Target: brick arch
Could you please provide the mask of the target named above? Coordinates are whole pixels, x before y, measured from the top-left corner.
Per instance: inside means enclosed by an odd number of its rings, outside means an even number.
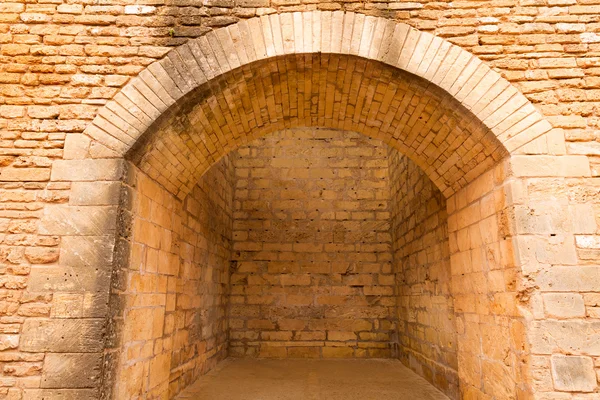
[[[439,188],[448,196],[497,162],[506,155],[506,150],[486,127],[445,92],[424,80],[381,63],[352,56],[332,54],[290,55],[262,60],[222,75],[190,92],[158,119],[136,143],[126,156],[146,173],[179,198],[184,198],[207,169],[228,152],[253,139],[278,130],[311,126],[353,131],[382,140],[412,158],[436,183]]]
[[[341,125],[322,120],[324,126],[348,128],[382,139],[414,158],[446,196],[453,194],[489,167],[487,160],[475,157],[481,153],[496,161],[504,154],[513,152],[551,129],[551,125],[516,88],[476,57],[443,39],[390,20],[348,12],[327,12],[316,11],[278,14],[255,18],[213,31],[174,49],[163,59],[152,64],[131,81],[103,108],[84,132],[96,142],[91,158],[118,158],[128,153],[144,133],[161,125],[168,131],[170,127],[163,121],[176,111],[202,100],[210,110],[231,108],[223,112],[211,113],[221,126],[212,130],[215,137],[202,139],[218,146],[196,154],[205,157],[197,166],[219,158],[224,150],[243,143],[249,138],[251,125],[244,126],[245,130],[222,130],[222,126],[236,122],[231,109],[244,101],[243,93],[230,97],[243,86],[239,76],[247,84],[261,71],[282,67],[290,60],[298,64],[298,56],[335,57],[370,63],[363,73],[372,74],[371,68],[387,69],[391,77],[403,73],[405,83],[416,76],[417,85],[427,99],[419,103],[424,109],[431,98],[446,112],[441,118],[453,118],[449,114],[458,114],[472,126],[463,128],[474,136],[464,135],[462,146],[441,146],[436,153],[394,134],[394,125],[386,132],[375,132],[378,128],[354,120],[347,107],[337,120]],[[308,124],[299,118],[290,122],[290,115],[277,109],[283,105],[267,101],[268,94],[262,92],[264,103],[257,107],[249,106],[256,120],[265,115],[268,123],[255,132],[267,132],[297,124]],[[166,177],[161,181],[180,197],[184,197],[193,182],[182,182],[178,187]],[[328,94],[316,84],[300,94],[323,101]],[[380,79],[374,86],[365,87],[358,101],[373,100],[377,86],[387,83]],[[211,132],[211,123],[205,123],[206,112],[197,115],[198,126]],[[457,172],[448,170],[464,157],[471,158]],[[177,176],[185,171],[182,165],[171,165],[171,176]],[[390,118],[397,116],[388,113],[378,121],[383,124]],[[334,71],[328,71],[330,78],[337,79]],[[323,112],[328,113],[327,105],[321,104]],[[352,81],[353,76],[348,75],[343,78]],[[207,133],[197,132],[201,137]]]

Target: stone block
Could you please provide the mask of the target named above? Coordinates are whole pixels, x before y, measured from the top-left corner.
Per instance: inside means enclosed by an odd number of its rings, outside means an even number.
[[[62,238],[61,247],[60,264],[77,270],[84,269],[90,269],[103,270],[109,272],[112,265],[112,261],[114,245],[114,238],[111,236],[66,236]]]
[[[59,265],[45,268],[41,267],[34,267],[28,283],[29,290],[37,291],[90,292],[92,293],[104,292],[108,290],[107,286],[110,280],[112,266],[114,243],[114,236],[66,236],[62,238],[59,261]]]
[[[52,310],[51,317],[56,318],[83,318],[83,300],[84,294],[80,293],[63,293],[57,292],[53,294]]]
[[[576,239],[576,244],[577,248],[586,249],[592,249],[596,250],[600,249],[600,235],[578,235],[574,238]]]
[[[168,380],[169,376],[171,360],[171,353],[167,352],[156,356],[150,361],[149,376],[149,387],[152,388]]]
[[[97,389],[44,389],[26,388],[23,392],[23,399],[32,400],[84,400],[82,399],[90,400],[99,398],[99,394]]]
[[[17,168],[7,167],[5,168],[0,168],[0,181],[11,182],[39,182],[48,181],[50,177],[50,168]]]
[[[124,169],[124,161],[121,159],[87,159],[83,160],[55,160],[52,167],[52,173],[51,177],[53,181],[103,181],[117,181],[121,179]]]
[[[572,214],[573,226],[573,232],[576,234],[592,234],[597,232],[598,227],[596,221],[594,208],[592,204],[577,204],[569,208]]]
[[[164,315],[165,311],[164,307],[157,307],[155,308],[145,308],[129,310],[126,314],[127,323],[125,326],[123,333],[123,341],[141,341],[161,337],[163,333],[162,331],[164,323]]]
[[[23,106],[3,105],[1,106],[0,107],[0,117],[5,118],[19,118],[23,117],[25,113],[25,109]]]
[[[565,212],[564,207],[558,204],[542,204],[544,203],[530,206],[517,205],[514,210],[517,233],[552,234],[570,232],[572,228],[572,223],[571,216]]]
[[[519,155],[511,157],[511,163],[514,174],[518,177],[549,177],[553,176],[572,177],[583,177],[590,176],[590,165],[587,157],[574,155],[566,156],[524,156]]]
[[[544,264],[576,265],[578,261],[574,243],[574,239],[572,235],[555,235],[547,239],[545,238],[536,238],[531,241],[535,249],[535,253],[537,261]]]
[[[594,321],[568,320],[544,320],[532,322],[529,335],[531,344],[531,351],[535,354],[551,354],[556,353],[579,354],[584,353],[593,356],[600,356],[600,337],[597,335],[600,330],[600,322]]]
[[[579,266],[554,266],[547,268],[541,269],[537,275],[536,280],[536,284],[541,291],[552,292],[560,291],[579,292],[592,292],[597,290],[600,285],[600,267],[592,265],[583,265]]]
[[[19,345],[19,335],[13,334],[0,334],[0,351],[3,351],[17,348]]]
[[[576,154],[583,155],[596,156],[600,155],[600,142],[592,141],[588,142],[581,142],[567,143],[567,147],[569,154]]]
[[[30,247],[25,250],[25,257],[30,263],[35,264],[47,264],[52,263],[58,260],[59,256],[59,251],[57,248],[39,247]]]
[[[43,213],[40,223],[39,233],[49,235],[104,235],[116,229],[116,222],[117,206],[80,206],[56,205],[52,204],[45,207]]]
[[[552,374],[554,382],[554,388],[559,391],[576,392],[593,392],[597,387],[596,375],[592,358],[583,356],[575,356],[553,355],[551,361]]]
[[[54,353],[48,353],[45,358],[41,382],[41,388],[94,388],[99,386],[101,382],[102,353],[74,353],[62,353],[58,354]]]
[[[87,353],[102,352],[104,345],[104,331],[105,319],[27,319],[24,324],[21,336],[20,350],[30,352],[60,352]]]
[[[323,358],[348,358],[353,357],[354,353],[354,349],[347,347],[324,347],[322,350]]]
[[[69,200],[69,204],[74,205],[119,205],[121,183],[117,181],[107,181],[105,182],[73,182],[71,186],[71,195]]]
[[[60,111],[59,107],[55,106],[28,106],[28,113],[29,117],[34,118],[46,119],[58,117]]]
[[[32,267],[32,271],[28,283],[28,288],[33,291],[42,292],[48,291],[65,292],[90,292],[94,293],[107,290],[110,280],[109,267],[102,271],[89,268],[85,269],[59,265],[50,267]]]
[[[568,318],[585,317],[585,307],[583,297],[581,294],[571,293],[548,293],[543,295],[544,306],[546,315],[552,318]]]

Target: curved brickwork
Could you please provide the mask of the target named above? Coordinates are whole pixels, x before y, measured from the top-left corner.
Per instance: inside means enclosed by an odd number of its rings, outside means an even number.
[[[254,63],[223,75],[189,94],[179,106],[172,109],[151,128],[129,155],[147,173],[180,198],[185,197],[189,189],[210,166],[228,152],[253,138],[281,129],[305,126],[318,126],[351,130],[383,140],[410,157],[423,168],[446,195],[450,195],[505,156],[506,152],[491,132],[446,93],[424,81],[381,64],[352,56],[326,55],[292,55]]]
[[[462,121],[478,119],[509,152],[513,152],[550,130],[551,126],[519,91],[475,56],[438,37],[386,19],[347,12],[314,12],[279,14],[256,18],[210,32],[169,52],[165,58],[152,64],[124,87],[99,113],[84,133],[97,143],[90,156],[95,158],[118,157],[126,153],[159,117],[173,106],[184,107],[211,88],[229,84],[230,76],[238,79],[237,85],[252,86],[257,71],[285,72],[285,63],[272,58],[296,54],[326,54],[350,56],[379,62],[415,75],[442,89],[460,104],[452,104],[447,107],[462,110]],[[195,124],[207,141],[226,144],[229,149],[244,142],[255,126],[270,131],[293,125],[284,121],[304,113],[294,110],[295,103],[288,104],[281,95],[266,102],[269,92],[256,91],[251,98],[237,98],[243,90],[228,87],[224,92],[231,91],[228,99],[205,100],[218,122],[218,129],[201,117]],[[483,144],[484,150],[476,143],[481,134],[472,136],[473,140],[462,139],[460,157],[486,154],[476,161],[480,168],[458,166],[463,172],[451,171],[452,176],[445,176],[451,165],[433,165],[435,160],[448,160],[447,164],[459,163],[452,142],[441,151],[427,150],[406,138],[395,136],[396,146],[409,155],[426,154],[425,158],[416,161],[447,196],[463,186],[500,158],[502,153],[497,144]],[[311,120],[326,121],[327,126],[353,129],[373,135],[373,129],[399,129],[393,122],[398,110],[373,109],[360,120],[354,107],[344,108],[353,87],[333,93],[334,87],[322,94],[323,84],[304,87],[282,84],[272,90],[307,99],[325,94],[323,106],[312,111],[312,104],[298,104],[298,108],[309,107]],[[367,87],[361,83],[357,103],[371,99],[377,89],[382,95],[393,96],[388,86],[387,93],[380,80],[380,87]],[[197,162],[206,165],[223,155],[222,145],[215,145],[197,158]],[[241,124],[244,129],[231,132],[223,129],[230,122]],[[431,91],[441,98],[441,92],[423,82],[421,92]],[[434,142],[426,130],[418,133],[428,142]],[[345,75],[338,73],[337,81],[343,89]],[[184,169],[172,166],[171,174],[179,174]],[[303,81],[321,82],[321,78],[312,76]],[[189,187],[182,191],[184,196],[194,181],[181,183]],[[418,112],[428,103],[423,98]],[[240,105],[247,107],[238,118]],[[486,160],[493,152],[501,155]],[[341,122],[327,124],[329,118]],[[210,81],[219,76],[220,84]],[[412,118],[423,119],[421,115],[413,114]],[[272,60],[267,66],[260,60]],[[339,65],[339,72],[344,72],[344,65]],[[408,74],[403,80],[412,81]],[[377,65],[369,65],[368,72]],[[261,115],[269,115],[266,122]],[[176,194],[181,189],[171,188]],[[229,110],[234,104],[238,110]]]
[[[443,191],[447,201],[451,278],[457,334],[457,364],[460,395],[465,398],[595,399],[598,395],[600,294],[600,201],[598,197],[598,50],[597,6],[592,1],[512,2],[385,2],[300,4],[296,1],[248,1],[211,0],[198,7],[197,2],[183,0],[176,5],[98,5],[3,2],[0,6],[0,126],[2,153],[0,157],[3,309],[0,339],[2,366],[1,396],[19,399],[98,398],[100,386],[108,387],[117,368],[107,349],[119,347],[120,330],[105,322],[119,313],[132,259],[121,238],[128,237],[126,209],[130,200],[123,189],[125,153],[165,188],[159,198],[175,195],[172,202],[179,204],[212,162],[252,138],[280,128],[314,125],[340,127],[378,138],[407,153]],[[339,93],[379,106],[390,82],[399,85],[393,96],[414,92],[403,113],[386,113],[402,130],[380,130],[383,114],[361,114],[348,99],[343,114],[334,107]],[[145,346],[143,356],[154,367],[129,376],[126,383],[144,386],[164,375],[165,359],[151,357],[169,346],[160,336],[157,347]],[[251,81],[251,73],[265,82],[251,95],[263,104],[250,104],[238,90]],[[333,104],[323,79],[332,82],[339,73],[351,89],[333,87]],[[178,130],[189,117],[203,132],[187,137]],[[310,61],[317,82],[299,80],[297,71]],[[288,89],[277,103],[275,76],[285,77]],[[436,142],[449,127],[458,147]],[[339,60],[332,71],[315,70],[324,58]],[[193,375],[185,363],[178,384],[185,385]],[[293,95],[301,97],[295,112],[283,107]],[[230,118],[234,110],[247,110],[248,120]],[[410,129],[439,114],[436,124]],[[326,121],[328,113],[339,116],[335,125]],[[338,66],[361,65],[351,73]],[[300,81],[305,88],[288,90]]]

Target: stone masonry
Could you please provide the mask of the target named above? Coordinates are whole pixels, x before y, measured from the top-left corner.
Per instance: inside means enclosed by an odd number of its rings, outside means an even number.
[[[105,396],[123,399],[164,397],[166,393],[176,394],[227,355],[228,322],[229,266],[232,255],[232,206],[234,183],[233,164],[226,158],[216,165],[197,184],[184,201],[180,201],[131,164],[127,166],[128,170],[122,193],[121,214],[118,248],[125,254],[115,266],[113,285],[113,319],[110,324],[111,341],[106,345],[111,363],[111,375],[105,378],[112,383],[105,386]]]
[[[390,232],[390,191],[387,166],[387,145],[352,132],[296,129],[283,131],[252,142],[237,150],[233,257],[237,267],[231,278],[230,354],[241,356],[279,357],[391,357],[395,352],[396,320]]]
[[[0,398],[21,399],[169,398],[228,355],[260,355],[265,331],[280,337],[285,356],[326,354],[327,344],[303,354],[285,343],[292,329],[257,327],[259,343],[239,345],[234,335],[248,328],[246,317],[234,319],[233,270],[261,254],[237,254],[234,245],[244,230],[234,230],[241,193],[234,163],[252,148],[277,148],[265,134],[290,135],[290,140],[312,141],[301,133],[321,128],[387,144],[390,226],[386,240],[395,282],[389,328],[370,320],[373,329],[357,330],[357,346],[339,346],[357,353],[361,333],[390,335],[389,356],[397,357],[453,398],[486,399],[592,400],[600,397],[600,183],[599,105],[600,91],[600,3],[596,0],[553,0],[308,2],[275,0],[82,1],[6,1],[0,3],[0,285]],[[310,277],[310,285],[292,285],[317,296],[318,289],[353,288],[349,281],[339,286]]]
[[[396,274],[398,329],[400,351],[399,356],[404,363],[433,383],[452,398],[458,395],[456,318],[453,301],[446,205],[446,201],[439,191],[419,168],[407,158],[392,149],[389,153],[390,177],[392,202],[391,227],[394,270]]]

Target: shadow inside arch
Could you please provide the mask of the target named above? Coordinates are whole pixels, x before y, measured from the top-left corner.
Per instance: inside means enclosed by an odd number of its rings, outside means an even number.
[[[186,94],[159,117],[144,133],[127,153],[126,158],[154,177],[173,194],[183,198],[209,167],[229,152],[256,138],[275,131],[299,127],[320,127],[356,131],[369,137],[379,139],[411,158],[429,177],[447,198],[508,155],[508,151],[482,122],[448,93],[434,84],[415,75],[383,63],[351,55],[312,53],[279,56],[249,63],[216,77]],[[170,176],[158,161],[167,160],[172,165]],[[179,171],[176,177],[172,171]]]

